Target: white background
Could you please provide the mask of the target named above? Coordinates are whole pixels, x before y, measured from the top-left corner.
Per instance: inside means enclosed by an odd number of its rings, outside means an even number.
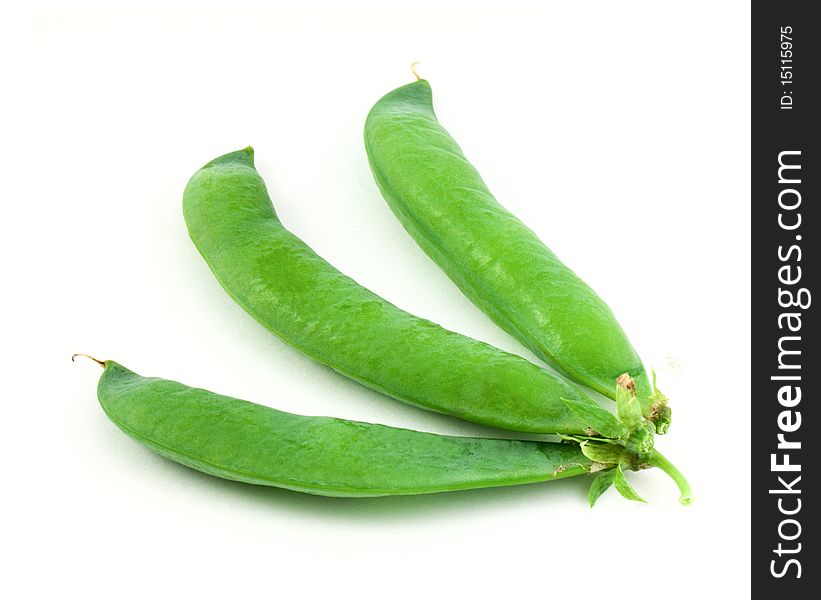
[[[92,598],[149,591],[152,597],[212,597],[252,593],[281,597],[314,595],[368,597],[606,594],[610,597],[747,597],[749,590],[749,14],[746,2],[597,2],[467,5],[418,2],[351,6],[208,4],[140,8],[41,8],[32,20],[30,130],[25,192],[33,228],[5,227],[11,262],[30,261],[29,279],[6,292],[22,301],[24,318],[7,323],[26,355],[5,365],[26,381],[9,401],[30,426],[18,432],[25,518],[13,526],[23,535],[24,586],[15,597],[75,589]],[[355,500],[327,499],[217,480],[161,459],[122,435],[105,417],[95,399],[98,366],[68,359],[73,351],[114,359],[142,374],[165,377],[302,414],[339,416],[435,432],[493,436],[500,432],[417,410],[360,387],[299,354],[264,330],[225,295],[188,239],[181,211],[181,191],[195,170],[215,156],[251,144],[282,221],[331,263],[400,307],[533,360],[531,355],[469,303],[405,233],[382,200],[370,175],[362,142],[364,115],[380,96],[412,79],[407,66],[414,60],[433,87],[436,111],[501,202],[539,233],[548,245],[607,300],[672,401],[674,425],[658,446],[690,477],[697,499],[691,507],[679,506],[675,486],[658,470],[629,475],[649,504],[629,503],[610,490],[593,511],[586,506],[587,480],[419,497]]]

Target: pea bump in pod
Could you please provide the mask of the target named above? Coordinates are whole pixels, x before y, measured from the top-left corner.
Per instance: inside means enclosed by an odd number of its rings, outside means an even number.
[[[376,184],[391,210],[420,247],[450,277],[463,293],[493,320],[543,360],[573,380],[615,400],[619,393],[619,378],[630,378],[644,416],[660,434],[668,430],[671,414],[667,398],[657,390],[639,356],[607,304],[526,226],[495,199],[479,174],[437,118],[433,106],[431,85],[417,76],[416,81],[389,92],[374,105],[366,119],[364,131],[365,148]]]
[[[87,357],[104,368],[96,390],[104,413],[123,433],[163,457],[213,476],[250,484],[270,486],[317,495],[352,498],[420,494],[547,482],[576,476],[594,475],[588,495],[591,506],[611,484],[627,499],[642,500],[625,478],[624,471],[658,467],[672,476],[681,490],[681,502],[689,502],[690,492],[685,479],[656,449],[644,454],[631,453],[622,445],[568,436],[563,442],[528,441],[440,435],[337,418],[300,416],[161,378],[141,376],[114,361],[96,359],[87,355],[73,355]]]

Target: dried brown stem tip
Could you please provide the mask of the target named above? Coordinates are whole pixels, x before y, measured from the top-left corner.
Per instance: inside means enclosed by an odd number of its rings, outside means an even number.
[[[87,354],[81,353],[74,353],[71,358],[72,362],[74,362],[76,357],[81,356],[89,359],[93,361],[102,367],[105,368],[106,364],[105,361],[101,361]]]
[[[628,373],[624,373],[617,378],[616,382],[618,386],[628,390],[635,393],[635,383],[632,377]]]
[[[421,64],[418,61],[413,63],[410,66],[410,68],[417,81],[421,80],[422,78],[418,73],[416,70],[417,65]]]

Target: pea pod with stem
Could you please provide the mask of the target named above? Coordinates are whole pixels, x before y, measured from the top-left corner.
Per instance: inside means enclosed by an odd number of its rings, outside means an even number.
[[[576,381],[614,399],[617,378],[627,373],[634,381],[643,415],[654,423],[659,434],[669,427],[670,413],[666,397],[656,390],[641,360],[609,307],[584,281],[558,259],[536,234],[496,201],[479,174],[434,114],[430,84],[417,76],[417,81],[388,93],[371,108],[364,129],[365,146],[374,178],[385,200],[411,236],[473,302],[502,327],[541,358]]]
[[[420,494],[542,482],[621,468],[644,468],[651,465],[622,446],[588,441],[559,443],[445,436],[335,418],[299,416],[164,379],[143,377],[111,360],[101,361],[88,356],[104,368],[98,384],[98,399],[105,413],[125,434],[164,457],[210,475],[246,483],[278,487],[322,496],[361,497]],[[594,448],[619,448],[611,453],[600,450],[597,458]],[[596,484],[596,494],[600,494],[601,480]],[[626,484],[619,491],[632,489]]]
[[[298,350],[364,385],[405,402],[481,424],[523,432],[586,435],[593,433],[621,441],[637,452],[647,452],[653,445],[652,436],[636,436],[634,431],[641,423],[626,427],[567,380],[524,359],[405,312],[338,271],[281,224],[263,182],[255,167],[251,147],[216,158],[195,173],[184,190],[183,211],[191,239],[226,292],[261,324]],[[596,425],[604,421],[611,425],[605,432]]]

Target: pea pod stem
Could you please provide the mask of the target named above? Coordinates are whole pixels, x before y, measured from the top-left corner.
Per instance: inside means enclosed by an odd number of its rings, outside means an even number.
[[[637,471],[653,467],[657,467],[673,479],[680,491],[680,501],[684,506],[692,503],[692,491],[689,483],[682,473],[665,457],[655,449],[645,453],[635,453],[609,439],[600,439],[571,436],[562,436],[563,440],[569,443],[578,443],[583,454],[596,463],[607,465],[619,465],[623,468]],[[622,482],[623,487],[627,485],[623,480]]]
[[[680,502],[684,505],[688,505],[692,503],[692,490],[690,484],[681,472],[665,457],[661,453],[654,449],[649,454],[646,464],[652,467],[657,467],[671,477],[678,487],[680,492]]]

